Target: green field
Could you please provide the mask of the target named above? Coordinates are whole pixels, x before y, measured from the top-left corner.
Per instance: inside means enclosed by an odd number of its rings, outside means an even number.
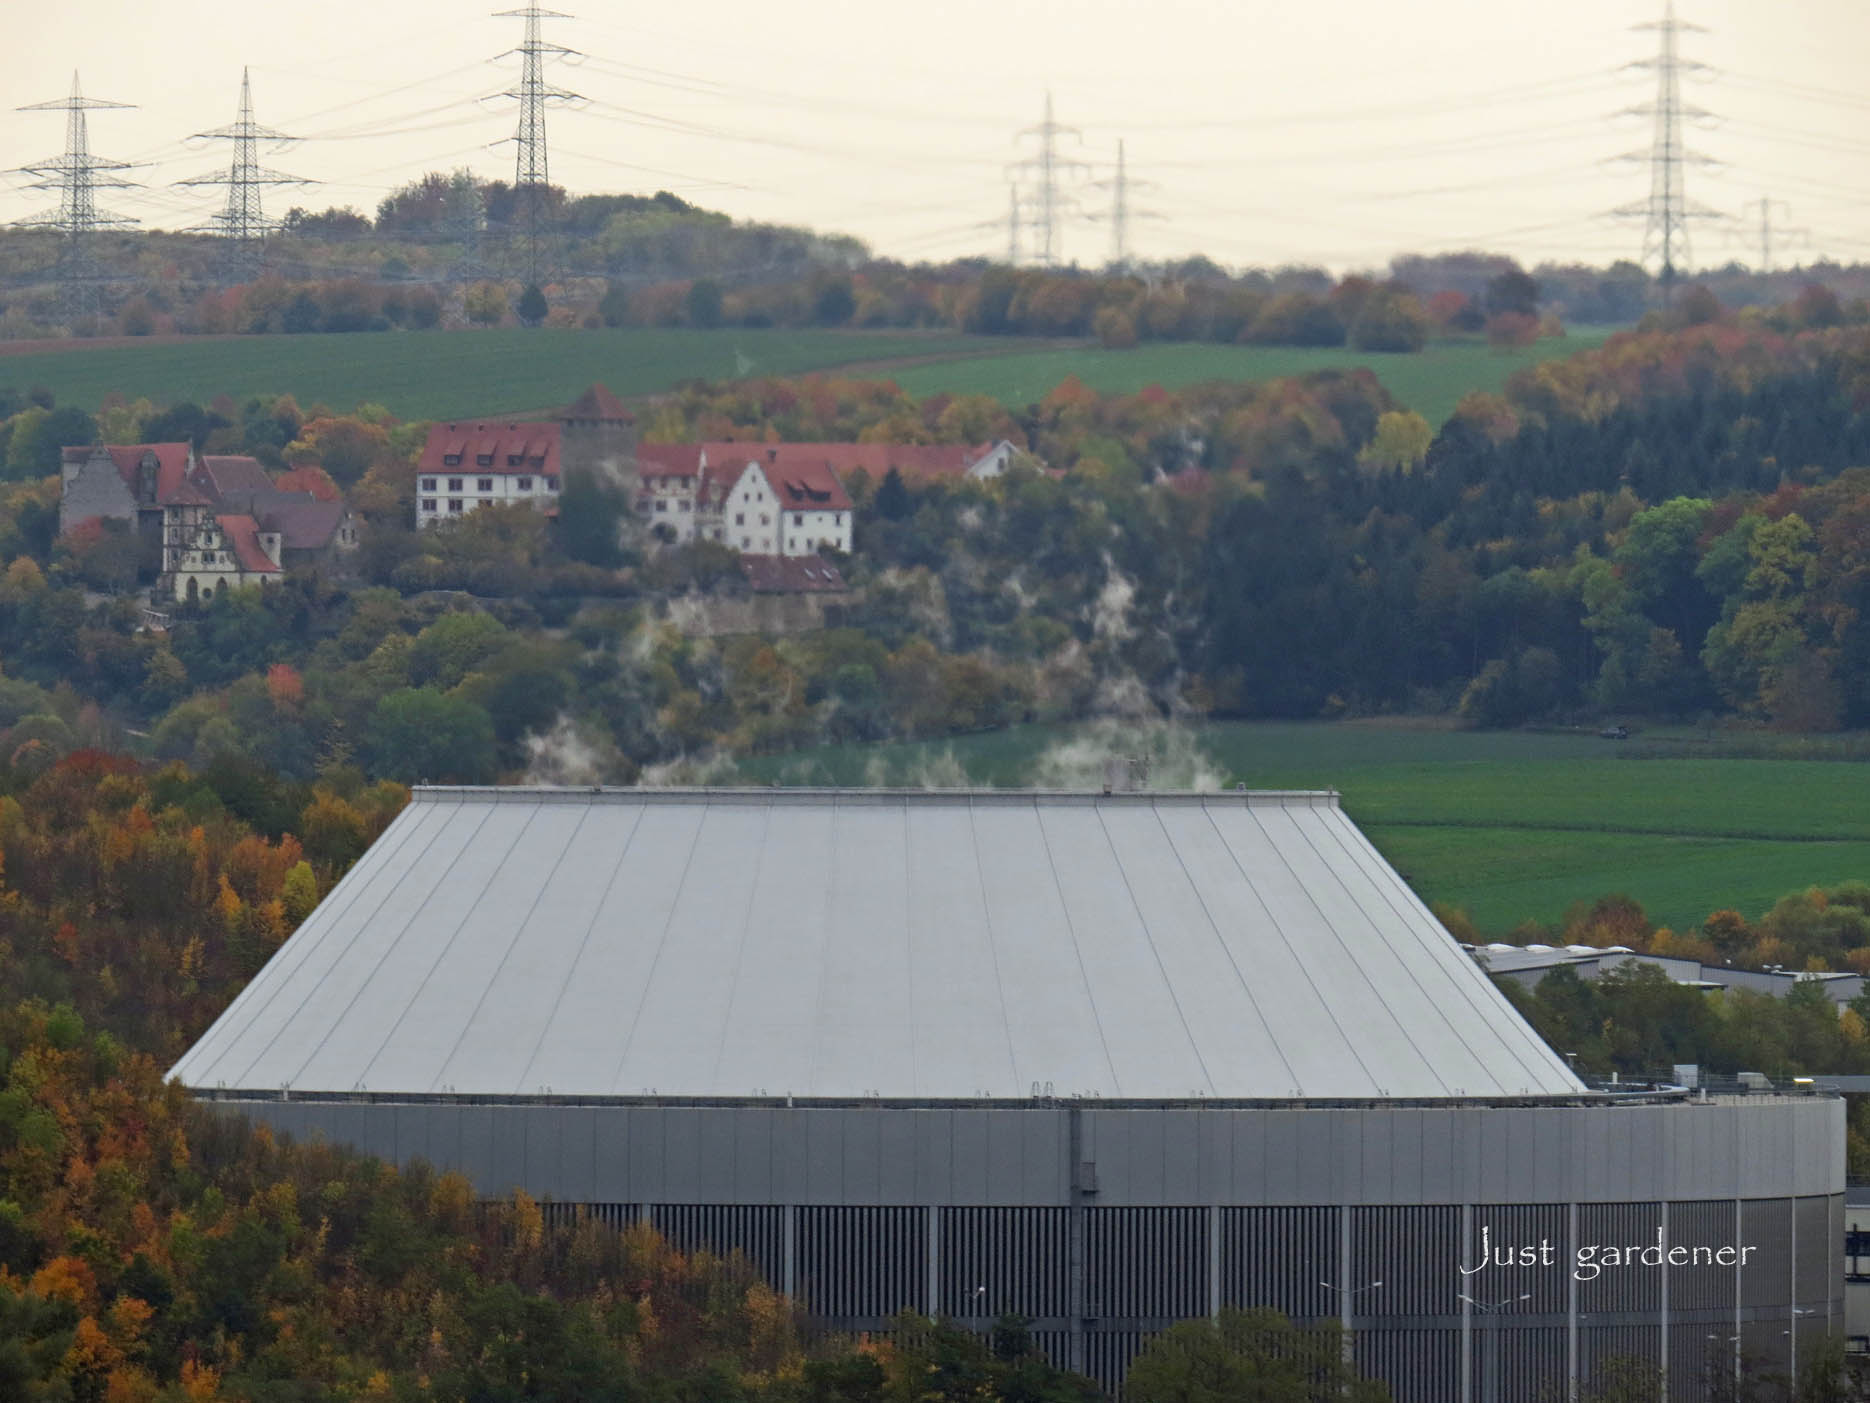
[[[740,374],[788,375],[852,364],[936,355],[982,355],[1031,343],[961,335],[830,331],[633,329],[497,329],[484,331],[191,338],[139,344],[90,347],[80,343],[0,354],[0,385],[48,387],[60,402],[94,410],[108,392],[162,403],[290,392],[303,405],[323,403],[345,412],[363,402],[380,403],[402,418],[435,418],[530,411],[563,404],[595,380],[622,396],[662,392],[690,379],[729,380]]]
[[[1178,343],[1149,345],[1116,352],[1095,348],[1031,351],[985,360],[946,361],[906,368],[894,377],[907,392],[920,398],[939,392],[988,394],[1015,408],[1038,402],[1068,375],[1075,375],[1093,390],[1130,394],[1155,383],[1169,389],[1210,380],[1263,380],[1327,369],[1369,367],[1397,400],[1438,426],[1448,418],[1463,395],[1474,390],[1498,391],[1514,372],[1533,364],[1601,344],[1611,332],[1605,328],[1581,328],[1562,339],[1547,339],[1521,351],[1497,351],[1480,344],[1435,345],[1414,354],[1379,354],[1340,348],[1295,348]]]
[[[1227,723],[1205,728],[1198,741],[1222,781],[1260,788],[1337,788],[1348,811],[1425,899],[1460,906],[1487,932],[1505,932],[1526,919],[1555,924],[1573,903],[1622,892],[1639,900],[1654,920],[1679,928],[1697,925],[1713,910],[1731,906],[1754,918],[1789,890],[1870,878],[1870,771],[1855,763],[1796,760],[1643,758],[1592,736],[1444,731],[1347,723]],[[962,768],[973,781],[1005,786],[1030,783],[1040,753],[1070,737],[1066,730],[1026,727],[932,744],[824,749],[742,762],[744,777],[762,783],[942,783]]]
[[[1496,390],[1523,366],[1600,343],[1608,332],[1592,328],[1518,352],[1499,352],[1474,344],[1439,345],[1409,356],[1326,349],[1160,344],[1119,352],[1010,338],[903,332],[641,329],[569,330],[502,329],[482,331],[170,339],[133,344],[0,347],[0,385],[49,388],[60,403],[95,410],[106,395],[146,396],[158,404],[291,392],[304,406],[322,403],[345,412],[366,401],[383,405],[403,419],[534,412],[567,402],[593,380],[626,397],[650,396],[692,379],[729,380],[741,375],[787,375],[845,367],[861,375],[894,379],[917,398],[940,392],[989,394],[1014,407],[1038,401],[1070,374],[1099,390],[1133,392],[1155,383],[1171,388],[1208,380],[1263,380],[1329,368],[1370,366],[1398,400],[1439,424],[1470,389]]]

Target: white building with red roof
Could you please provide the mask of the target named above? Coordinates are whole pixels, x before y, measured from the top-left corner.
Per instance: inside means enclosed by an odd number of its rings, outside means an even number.
[[[561,424],[554,422],[506,422],[450,422],[432,426],[417,465],[417,527],[428,528],[486,506],[524,503],[555,515],[561,488]]]
[[[845,485],[851,474],[862,472],[878,484],[892,471],[912,485],[994,478],[1005,472],[1017,450],[1009,441],[970,445],[910,445],[875,443],[763,443],[720,441],[697,444],[640,444],[636,449],[638,480],[636,512],[649,533],[668,544],[714,541],[744,554],[803,557],[824,548],[851,551],[854,529],[852,504]]]
[[[743,554],[783,557],[811,556],[826,548],[849,552],[853,542],[853,506],[832,457],[822,451],[827,445],[719,442],[699,444],[644,444],[637,447],[638,480],[637,513],[651,534],[669,544],[684,544],[698,540],[717,542]]]
[[[705,475],[728,486],[716,520],[711,514],[702,526],[719,533],[711,537],[742,553],[790,557],[813,555],[826,548],[849,553],[853,542],[853,506],[832,462],[812,445],[718,443],[701,445]]]

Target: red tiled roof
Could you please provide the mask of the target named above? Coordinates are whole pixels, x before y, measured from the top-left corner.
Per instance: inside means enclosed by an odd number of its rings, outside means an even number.
[[[761,465],[783,509],[798,511],[851,510],[851,502],[831,465],[802,457],[790,458],[782,453],[777,459]]]
[[[187,472],[191,445],[184,442],[135,445],[104,445],[102,450],[109,454],[126,486],[135,494],[139,465],[145,453],[153,453],[157,460],[157,502],[161,503],[180,486]],[[83,463],[97,450],[94,446],[62,447],[62,461]]]
[[[225,497],[231,494],[272,491],[274,487],[273,480],[256,458],[242,455],[203,455],[191,476],[195,484],[216,497]]]
[[[164,499],[163,506],[213,506],[217,504],[215,499],[185,478],[182,483]]]
[[[664,477],[698,477],[701,470],[701,446],[697,444],[639,444],[636,449],[639,477],[646,479]]]
[[[702,445],[707,459],[707,476],[724,484],[722,495],[736,483],[748,463],[755,463],[762,469],[782,507],[788,510],[851,510],[851,502],[840,480],[836,454],[825,454],[824,449],[866,448],[870,445],[764,444],[727,442]]]
[[[750,459],[773,447],[779,448],[782,461],[800,456],[827,464],[841,478],[861,469],[879,483],[893,466],[902,478],[912,483],[964,477],[970,467],[993,451],[993,443],[970,445],[911,445],[880,443],[793,443],[774,445],[743,443],[705,444],[711,460],[717,449],[743,451]]]
[[[278,532],[282,536],[281,545],[284,550],[321,550],[327,548],[348,513],[341,501],[291,500],[277,497],[263,505],[261,516],[266,530]]]
[[[1206,494],[1212,487],[1212,476],[1204,469],[1197,467],[1189,467],[1163,478],[1163,485],[1169,489],[1182,495],[1196,497]]]
[[[771,593],[843,592],[848,588],[837,568],[817,555],[794,557],[742,554],[739,559],[740,568],[755,593]]]
[[[634,414],[601,383],[595,383],[562,412],[561,418],[566,421],[590,421],[634,423]]]
[[[277,478],[273,486],[280,492],[305,492],[322,502],[339,502],[342,498],[340,490],[324,469],[316,465],[305,465],[290,469]]]
[[[522,422],[475,422],[432,425],[416,469],[425,474],[487,475],[492,474],[557,475],[560,471],[561,426],[556,423]],[[449,466],[444,460],[449,455],[460,455],[460,462]],[[508,465],[507,458],[517,455],[523,459],[519,465]],[[477,461],[482,455],[493,459],[484,465]]]
[[[221,515],[216,519],[242,571],[246,573],[277,573],[280,568],[266,553],[258,539],[259,526],[250,515]]]

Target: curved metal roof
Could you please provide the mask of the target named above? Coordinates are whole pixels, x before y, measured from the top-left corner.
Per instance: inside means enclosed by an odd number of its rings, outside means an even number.
[[[1089,1095],[1126,1098],[1422,1098],[1575,1094],[1583,1089],[1325,793],[1071,794],[1004,791],[597,790],[424,789],[171,1073],[194,1089],[403,1094],[938,1099]]]

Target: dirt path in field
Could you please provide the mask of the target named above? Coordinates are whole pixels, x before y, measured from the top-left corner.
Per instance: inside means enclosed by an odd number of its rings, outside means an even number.
[[[282,333],[259,337],[243,333],[191,334],[171,333],[143,336],[72,337],[0,341],[0,358],[47,353],[67,353],[138,346],[156,346],[262,340]],[[1080,349],[1095,343],[1079,339],[1060,338],[1050,339],[1019,338],[1013,345],[985,347],[975,351],[922,353],[884,358],[858,360],[823,366],[822,370],[857,371],[867,374],[928,364],[1041,351]],[[456,331],[443,331],[440,335],[464,334]],[[294,340],[309,339],[297,335]]]
[[[172,345],[229,341],[253,341],[254,337],[238,333],[206,334],[201,335],[172,333],[160,335],[76,338],[0,341],[0,358],[43,353],[61,353],[133,346]]]
[[[1096,344],[1087,340],[1064,338],[1037,340],[1021,338],[1014,345],[983,347],[977,350],[941,353],[927,353],[845,363],[823,368],[844,374],[857,373],[865,375],[931,364],[994,358],[1029,353],[1084,349]]]

